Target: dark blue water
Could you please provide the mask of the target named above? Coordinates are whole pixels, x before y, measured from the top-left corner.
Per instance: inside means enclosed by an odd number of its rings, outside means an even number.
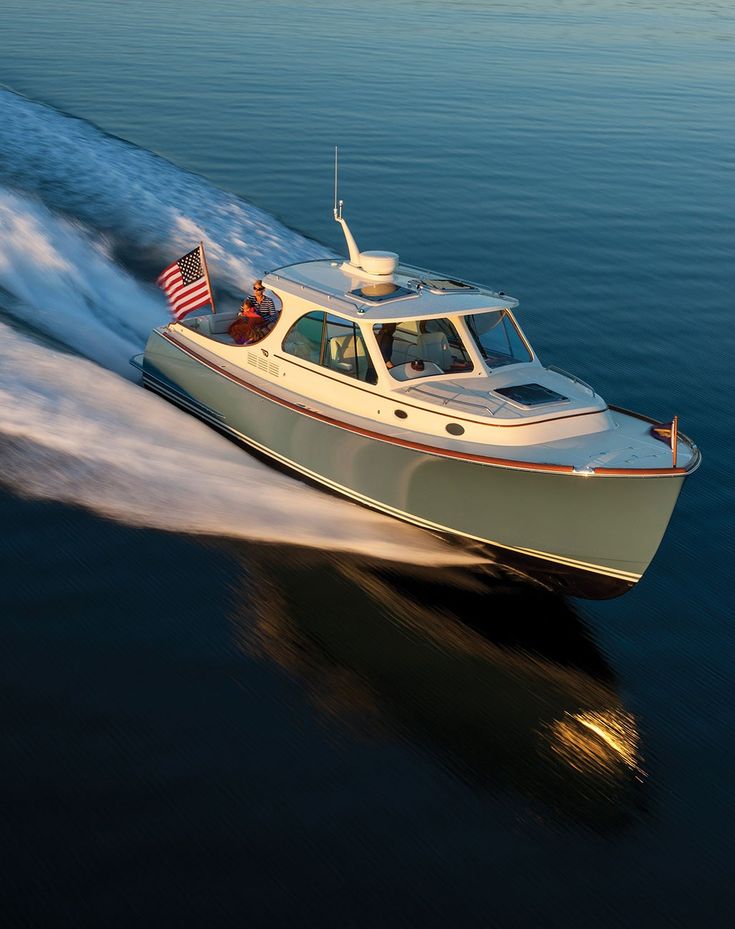
[[[731,921],[735,759],[731,569],[735,501],[731,473],[735,178],[735,15],[730,4],[601,0],[507,4],[478,0],[305,5],[289,2],[4,2],[0,49],[0,283],[0,719],[2,924],[23,927],[274,926],[726,926]],[[232,301],[267,268],[344,247],[332,215],[332,145],[341,145],[346,212],[360,247],[394,249],[407,261],[481,280],[521,298],[520,320],[542,359],[578,373],[609,401],[666,420],[674,414],[703,451],[704,466],[687,484],[659,553],[642,583],[622,599],[599,604],[561,598],[496,567],[473,572],[449,563],[456,553],[425,536],[326,496],[271,470],[133,384],[127,361],[166,312],[152,281],[162,266],[204,236],[220,300]]]

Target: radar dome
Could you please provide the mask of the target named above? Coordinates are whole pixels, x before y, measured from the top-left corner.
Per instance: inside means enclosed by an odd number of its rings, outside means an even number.
[[[395,271],[398,265],[399,258],[398,254],[387,251],[364,251],[360,253],[360,267],[366,272],[370,274],[381,275],[390,275]]]

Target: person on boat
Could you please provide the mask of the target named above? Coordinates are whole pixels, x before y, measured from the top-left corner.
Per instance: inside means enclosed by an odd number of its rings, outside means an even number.
[[[256,300],[252,297],[248,297],[243,301],[238,315],[228,329],[229,334],[238,345],[248,345],[261,340],[268,333],[268,324],[258,311],[256,307]]]
[[[394,367],[391,359],[393,350],[394,335],[397,327],[397,323],[383,323],[377,337],[378,346],[381,354],[388,368]]]
[[[274,302],[271,298],[265,295],[265,289],[262,280],[258,279],[254,281],[253,290],[253,294],[251,299],[254,300],[254,307],[256,311],[271,328],[276,321],[279,315]]]
[[[242,301],[239,314],[228,330],[231,336],[237,344],[252,344],[265,337],[278,319],[279,314],[272,298],[265,295],[265,288],[261,279],[257,279],[253,286],[253,294]]]

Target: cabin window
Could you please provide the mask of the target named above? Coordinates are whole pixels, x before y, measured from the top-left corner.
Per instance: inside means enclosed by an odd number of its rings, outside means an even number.
[[[495,368],[511,364],[532,362],[532,356],[511,316],[507,310],[485,312],[466,317],[467,326],[486,364],[491,368]]]
[[[286,335],[282,344],[282,349],[287,353],[314,363],[320,363],[322,338],[325,313],[313,312],[301,318],[293,325]]]
[[[282,344],[283,351],[294,356],[364,382],[373,384],[377,382],[376,372],[366,349],[362,335],[356,323],[334,315],[319,311],[314,311],[300,318],[287,333]]]
[[[414,377],[468,372],[474,368],[455,326],[446,318],[422,320],[404,320],[374,325],[374,332],[380,352],[393,377],[402,381]],[[423,361],[423,368],[417,363]]]

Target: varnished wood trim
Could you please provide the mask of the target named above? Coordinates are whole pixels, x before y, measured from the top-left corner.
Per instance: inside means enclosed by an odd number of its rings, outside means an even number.
[[[477,455],[400,439],[350,424],[278,397],[258,387],[216,364],[209,361],[189,347],[184,345],[165,330],[160,334],[178,349],[230,380],[271,401],[301,414],[351,432],[381,441],[424,452],[437,456],[470,461],[522,470],[561,472],[572,473],[574,469],[572,465],[543,464]]]
[[[162,330],[159,334],[177,348],[224,377],[252,392],[279,405],[311,418],[350,432],[387,443],[437,456],[524,471],[575,474],[575,466],[547,463],[537,463],[505,458],[497,458],[458,451],[397,438],[350,424],[278,397],[241,378],[217,364],[209,361],[188,346],[181,344],[168,330]],[[582,477],[607,476],[644,477],[683,475],[695,469],[699,462],[699,454],[699,450],[688,468],[647,469],[597,468],[581,474]],[[638,413],[636,417],[655,424],[655,421]],[[627,413],[624,409],[610,407],[619,412]]]

